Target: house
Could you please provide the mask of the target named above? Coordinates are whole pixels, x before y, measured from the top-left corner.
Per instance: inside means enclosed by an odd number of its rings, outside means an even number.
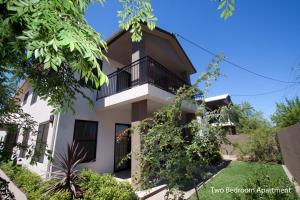
[[[210,111],[213,111],[219,109],[224,106],[228,106],[232,104],[232,102],[231,98],[229,94],[225,94],[221,95],[210,97],[204,99],[206,109]],[[216,123],[216,125],[220,126],[225,129],[228,134],[236,134],[236,130],[234,122],[231,121],[230,118],[229,116],[227,122],[220,123]],[[214,122],[212,121],[211,123],[213,124]]]
[[[23,92],[20,97],[23,110],[34,118],[38,123],[38,135],[26,134],[19,134],[18,142],[29,145],[38,142],[42,144],[42,150],[50,149],[55,163],[55,155],[66,152],[67,145],[75,141],[82,147],[87,154],[83,163],[80,164],[80,168],[87,168],[102,173],[107,172],[112,173],[124,170],[131,170],[131,175],[139,171],[138,158],[133,154],[131,160],[120,165],[119,161],[130,152],[132,148],[139,147],[140,143],[139,133],[135,131],[131,136],[123,133],[130,127],[135,126],[142,120],[146,118],[172,100],[174,90],[184,85],[190,85],[190,75],[194,74],[196,70],[178,41],[174,35],[158,27],[151,31],[143,24],[143,40],[138,43],[132,43],[130,32],[121,30],[110,37],[107,42],[109,48],[107,53],[108,61],[103,61],[102,66],[103,72],[108,75],[109,83],[98,90],[91,91],[87,89],[83,92],[94,100],[94,107],[90,107],[85,99],[78,93],[74,106],[77,112],[74,116],[72,112],[52,114],[52,108],[35,94],[29,81],[25,81],[21,86]],[[30,161],[24,157],[22,150],[19,154],[21,164],[44,177],[49,177],[54,170],[52,163],[47,160],[46,156],[40,155],[37,159],[37,165],[30,165]],[[194,116],[197,106],[186,103],[182,105],[185,120],[189,120]],[[117,141],[118,135],[122,138]]]

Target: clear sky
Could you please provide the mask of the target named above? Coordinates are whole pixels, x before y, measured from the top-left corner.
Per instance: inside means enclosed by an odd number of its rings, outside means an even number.
[[[217,4],[210,0],[152,0],[154,11],[158,19],[158,26],[171,32],[178,33],[195,42],[215,52],[221,52],[229,59],[253,71],[278,79],[286,81],[296,81],[297,75],[300,75],[300,71],[291,71],[293,67],[300,66],[300,0],[236,0],[236,10],[231,18],[225,21],[219,17],[220,12],[216,10]],[[243,101],[248,101],[258,110],[263,112],[267,118],[275,111],[275,106],[276,102],[283,101],[285,97],[290,98],[294,97],[300,94],[300,84],[284,84],[271,81],[252,75],[223,62],[220,66],[223,76],[212,87],[208,96],[218,95],[226,93],[230,94],[234,103],[239,103]],[[102,34],[104,38],[108,38],[112,33],[118,30],[118,20],[116,16],[116,11],[121,8],[117,0],[107,0],[104,6],[96,4],[90,5],[86,14],[86,18],[88,22],[94,29]],[[213,57],[179,38],[182,45],[193,63],[197,69],[198,73],[193,76],[193,80],[201,73]],[[281,89],[288,87],[288,88],[279,92],[260,96],[233,96],[241,94],[255,94],[268,92]]]

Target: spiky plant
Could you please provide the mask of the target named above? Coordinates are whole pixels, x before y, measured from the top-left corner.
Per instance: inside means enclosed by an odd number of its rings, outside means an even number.
[[[48,188],[47,193],[52,193],[65,191],[69,191],[71,196],[73,200],[74,199],[79,196],[80,196],[80,190],[79,186],[75,182],[78,176],[78,170],[75,169],[77,165],[83,161],[86,155],[87,154],[83,154],[83,149],[79,149],[78,145],[74,142],[70,145],[68,144],[67,150],[67,154],[61,154],[59,153],[56,157],[58,161],[55,165],[55,166],[58,170],[54,172],[53,173],[53,178],[56,182],[56,183]]]

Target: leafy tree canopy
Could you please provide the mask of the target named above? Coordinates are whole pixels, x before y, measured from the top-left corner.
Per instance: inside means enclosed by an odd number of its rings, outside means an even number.
[[[230,117],[231,115],[232,121],[234,121],[235,122],[238,133],[245,134],[249,134],[253,132],[255,130],[261,127],[266,126],[271,126],[269,122],[264,118],[262,113],[254,109],[249,102],[243,102],[240,104],[234,104],[232,107]]]
[[[286,99],[285,102],[276,104],[276,109],[275,113],[271,117],[273,122],[275,123],[277,127],[282,128],[290,126],[300,122],[300,101],[299,97],[297,97],[293,99]]]
[[[100,60],[106,59],[105,54],[107,47],[105,40],[92,27],[88,25],[84,17],[85,12],[90,2],[97,2],[104,5],[105,0],[57,0],[53,1],[41,0],[0,0],[0,66],[11,74],[19,79],[26,79],[31,82],[36,93],[41,97],[48,100],[49,103],[55,110],[72,108],[72,104],[76,97],[75,94],[80,93],[92,104],[92,100],[85,96],[82,90],[82,86],[78,80],[80,75],[86,82],[91,81],[97,88],[108,82],[107,76],[101,71],[99,64]],[[132,32],[132,41],[138,41],[142,38],[141,26],[141,22],[147,24],[150,29],[154,29],[157,18],[154,15],[151,5],[151,0],[118,0],[122,4],[122,8],[117,14],[121,28]],[[218,9],[222,10],[221,15],[225,19],[231,16],[234,9],[234,0],[216,0],[219,4]]]

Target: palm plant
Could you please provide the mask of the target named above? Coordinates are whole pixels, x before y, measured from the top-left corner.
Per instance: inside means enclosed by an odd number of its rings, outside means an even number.
[[[81,195],[82,194],[80,190],[78,185],[75,182],[78,177],[78,170],[75,169],[77,165],[83,161],[86,155],[87,154],[83,154],[83,149],[79,149],[78,145],[74,142],[70,145],[68,144],[67,150],[67,154],[58,154],[57,157],[58,162],[55,166],[58,170],[54,172],[53,173],[53,179],[56,180],[56,183],[47,189],[47,193],[52,193],[65,191],[69,191],[72,198],[73,199]]]

